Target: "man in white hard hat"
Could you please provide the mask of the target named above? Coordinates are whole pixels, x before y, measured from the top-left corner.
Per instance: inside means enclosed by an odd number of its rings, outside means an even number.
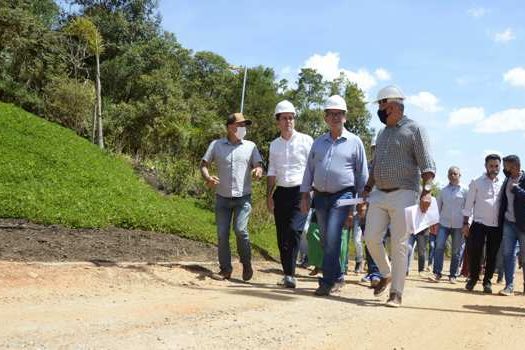
[[[404,212],[405,208],[419,203],[422,212],[426,212],[431,202],[432,181],[435,175],[435,164],[430,152],[429,142],[425,129],[417,123],[404,115],[404,94],[397,86],[387,86],[379,91],[377,97],[379,119],[385,126],[379,133],[376,139],[376,150],[368,181],[364,189],[363,197],[368,197],[369,204],[366,222],[365,239],[370,253],[377,264],[382,277],[379,283],[374,289],[374,296],[380,296],[385,292],[391,281],[392,283],[386,306],[397,307],[401,306],[406,274],[408,241]],[[390,263],[383,244],[384,234],[390,224],[392,266]],[[420,193],[420,180],[423,180],[423,189]]]
[[[228,116],[226,123],[227,133],[226,137],[215,140],[211,143],[201,161],[200,168],[201,173],[206,182],[207,186],[216,190],[215,214],[217,227],[218,245],[218,254],[220,269],[218,273],[212,275],[212,278],[219,280],[230,279],[232,272],[231,255],[229,239],[231,222],[233,217],[233,227],[237,241],[237,250],[243,267],[242,278],[246,281],[251,280],[253,273],[251,262],[251,251],[248,230],[248,222],[251,209],[251,175],[258,179],[262,178],[262,158],[255,144],[251,141],[245,140],[246,127],[253,123],[244,117],[242,113],[235,113]],[[213,161],[217,166],[218,176],[210,175],[208,168]]]
[[[321,296],[328,295],[343,284],[343,274],[339,258],[341,249],[342,229],[348,217],[353,211],[353,206],[343,204],[340,200],[351,199],[362,192],[368,176],[368,171],[365,150],[361,139],[344,128],[346,117],[347,108],[345,100],[340,95],[335,95],[328,98],[325,105],[325,121],[331,130],[315,140],[310,152],[302,184],[300,190],[302,194],[301,207],[303,213],[307,213],[310,207],[311,197],[310,193],[313,189],[314,194],[313,201],[322,238],[323,252],[323,259],[322,266],[323,276],[319,281],[319,286],[314,294]]]
[[[300,189],[308,157],[313,141],[312,137],[295,130],[296,110],[291,102],[285,100],[276,104],[274,116],[281,135],[271,142],[269,152],[269,162],[267,182],[267,208],[274,215],[279,251],[284,277],[278,284],[288,288],[296,288],[295,266],[299,248],[299,244],[306,218],[300,209],[300,202],[301,198]]]

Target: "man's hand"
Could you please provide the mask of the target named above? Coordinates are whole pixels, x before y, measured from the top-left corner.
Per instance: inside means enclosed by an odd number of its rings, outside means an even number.
[[[261,166],[258,166],[253,169],[252,170],[252,176],[253,176],[257,179],[261,179],[263,174],[263,170]]]
[[[221,182],[217,176],[211,176],[206,179],[206,186],[213,189],[214,188]]]
[[[267,207],[268,211],[272,214],[274,213],[274,202],[272,197],[271,196],[267,198]]]
[[[366,185],[361,195],[362,195],[363,200],[366,202],[367,202],[367,200],[371,191],[372,187],[368,185]]]
[[[353,214],[354,213],[350,212],[346,220],[345,225],[349,229],[353,227]]]
[[[469,236],[470,228],[470,227],[468,223],[464,223],[462,229],[462,233],[465,238]]]
[[[422,195],[420,199],[420,208],[422,213],[426,213],[431,203],[431,194],[429,193]]]
[[[300,206],[301,207],[301,211],[303,214],[307,214],[309,212],[310,208],[311,197],[309,192],[307,192],[302,194]]]
[[[361,220],[365,220],[366,217],[367,203],[359,203],[361,204],[357,204],[356,208],[358,215],[360,219]]]

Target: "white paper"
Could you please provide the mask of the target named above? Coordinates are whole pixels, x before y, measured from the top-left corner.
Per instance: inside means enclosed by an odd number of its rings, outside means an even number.
[[[439,212],[436,199],[432,197],[430,206],[426,213],[422,213],[420,209],[419,204],[405,208],[405,217],[407,233],[411,234],[419,232],[439,222]]]
[[[339,207],[353,205],[364,203],[363,198],[358,197],[360,198],[344,199],[340,199],[336,201],[336,207]]]

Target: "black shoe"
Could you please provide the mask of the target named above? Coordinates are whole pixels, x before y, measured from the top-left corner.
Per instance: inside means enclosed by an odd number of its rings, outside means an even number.
[[[315,290],[314,294],[318,296],[329,296],[332,288],[324,284],[322,284]]]
[[[388,277],[384,278],[382,276],[379,282],[374,288],[374,296],[381,296],[386,290],[391,281],[392,277]]]
[[[483,286],[483,293],[488,294],[492,294],[492,292],[491,283],[484,283]]]
[[[469,279],[466,284],[465,287],[466,290],[471,291],[473,290],[477,282],[478,281],[472,280]]]
[[[248,264],[243,264],[243,268],[242,279],[245,281],[249,281],[253,276],[253,271],[252,267],[250,263],[246,263]]]

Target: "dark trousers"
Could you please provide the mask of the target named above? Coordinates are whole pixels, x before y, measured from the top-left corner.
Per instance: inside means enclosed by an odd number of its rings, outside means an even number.
[[[490,283],[494,273],[497,254],[499,249],[502,237],[501,230],[497,227],[486,226],[475,221],[470,228],[470,232],[467,240],[469,259],[470,279],[475,281],[479,280],[481,266],[483,255],[483,250],[486,241],[486,257],[485,272],[483,282],[484,285]]]
[[[306,217],[300,210],[300,198],[301,200],[300,186],[294,187],[277,187],[273,195],[274,207],[274,216],[276,228],[278,245],[284,275],[295,276],[295,266],[298,253],[300,240]]]

